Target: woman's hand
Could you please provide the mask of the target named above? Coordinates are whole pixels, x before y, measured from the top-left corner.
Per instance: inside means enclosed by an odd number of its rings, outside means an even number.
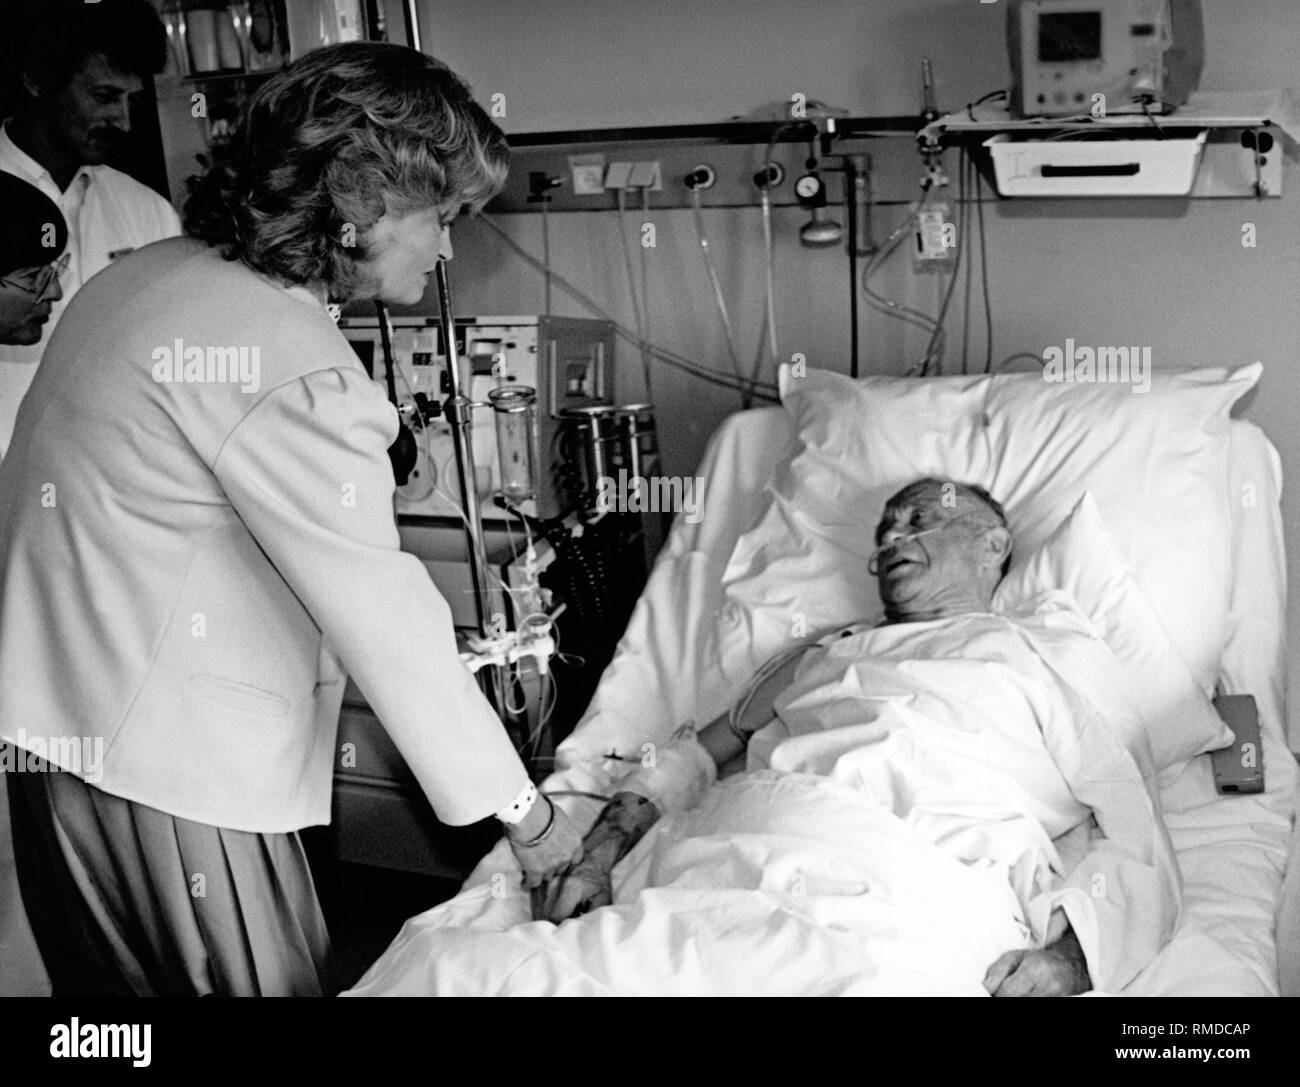
[[[567,815],[541,793],[521,823],[506,830],[506,837],[524,874],[526,886],[531,890],[557,875],[579,860],[583,854],[582,837]]]

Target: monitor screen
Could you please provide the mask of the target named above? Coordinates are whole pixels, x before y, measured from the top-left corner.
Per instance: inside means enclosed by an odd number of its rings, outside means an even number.
[[[1102,56],[1102,12],[1098,10],[1050,13],[1042,12],[1039,17],[1038,58],[1040,62],[1061,62],[1097,60]]]

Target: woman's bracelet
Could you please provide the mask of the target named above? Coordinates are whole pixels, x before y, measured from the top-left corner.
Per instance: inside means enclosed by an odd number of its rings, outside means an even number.
[[[507,832],[505,836],[512,846],[516,846],[520,848],[530,848],[538,846],[550,836],[554,828],[556,820],[556,808],[553,802],[544,794],[538,794],[547,802],[549,809],[549,819],[543,830],[535,837],[527,841],[519,841],[510,837]]]

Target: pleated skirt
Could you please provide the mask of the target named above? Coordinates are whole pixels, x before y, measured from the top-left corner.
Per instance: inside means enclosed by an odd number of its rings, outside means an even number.
[[[202,995],[319,996],[333,993],[329,936],[299,834],[248,833],[192,822],[103,792],[79,778],[21,754],[29,769],[8,775],[15,858],[23,900],[56,996],[197,996]]]

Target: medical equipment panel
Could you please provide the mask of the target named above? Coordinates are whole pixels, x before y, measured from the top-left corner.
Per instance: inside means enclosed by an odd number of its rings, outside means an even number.
[[[499,447],[500,435],[532,444],[530,451],[516,446],[507,451],[506,496],[527,514],[547,519],[566,512],[573,504],[565,488],[573,469],[564,463],[566,424],[564,415],[572,409],[616,402],[613,325],[606,321],[544,316],[459,317],[454,321],[462,387],[476,405],[471,426],[477,488],[483,518],[501,521],[508,516],[494,500],[503,487]],[[398,488],[398,515],[459,517],[450,429],[445,419],[416,410],[416,404],[440,401],[447,393],[446,348],[440,320],[429,317],[391,317],[396,393],[403,420],[413,429],[421,451],[417,467],[406,484]],[[338,325],[373,379],[386,387],[381,339],[377,317],[343,317]],[[534,391],[530,423],[519,410],[528,397],[524,390]],[[527,467],[533,467],[535,496],[525,497]]]
[[[1010,102],[1013,113],[1021,117],[1087,115],[1101,108],[1100,116],[1117,113],[1163,112],[1165,107],[1184,104],[1199,82],[1204,53],[1204,29],[1199,0],[1013,0],[1008,7],[1008,41],[1013,77]]]

